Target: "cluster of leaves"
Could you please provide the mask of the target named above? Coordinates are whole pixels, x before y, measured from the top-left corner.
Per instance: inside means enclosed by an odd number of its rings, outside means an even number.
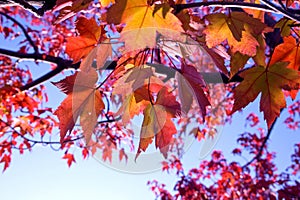
[[[272,178],[273,168],[272,154],[266,152],[266,142],[282,110],[287,107],[286,98],[296,99],[300,84],[300,53],[299,42],[300,36],[298,8],[300,4],[296,1],[241,1],[237,2],[209,1],[199,2],[179,0],[99,0],[57,0],[41,18],[35,17],[34,8],[30,11],[17,7],[2,7],[0,11],[0,32],[6,40],[17,41],[17,52],[0,47],[1,74],[0,79],[0,162],[4,163],[5,170],[11,162],[12,149],[18,149],[21,153],[26,149],[31,149],[35,144],[59,145],[69,166],[76,160],[70,150],[77,146],[81,148],[83,157],[101,150],[103,160],[112,161],[112,151],[119,151],[120,160],[128,158],[125,149],[130,149],[136,153],[135,159],[153,143],[165,157],[182,155],[184,139],[188,134],[192,134],[199,140],[216,134],[217,127],[229,122],[232,114],[244,108],[260,96],[260,110],[264,116],[268,131],[268,135],[246,134],[240,137],[240,144],[255,156],[246,168],[234,163],[228,163],[219,152],[214,152],[211,162],[204,162],[197,171],[192,171],[176,186],[179,196],[190,199],[226,196],[239,199],[247,195],[265,197],[271,195],[268,184],[279,184],[278,176]],[[57,82],[52,83],[67,95],[56,111],[42,105],[47,99],[42,83],[66,69],[73,69],[74,73]],[[30,70],[22,65],[22,59],[32,59],[33,63],[47,62],[51,64],[52,69],[42,77],[32,81]],[[299,103],[295,102],[289,109],[290,116],[285,121],[289,129],[299,128]],[[132,127],[135,117],[142,117],[142,124],[140,128],[138,145],[133,142],[134,133]],[[208,188],[198,180],[208,178],[213,174],[221,179]],[[59,127],[60,141],[44,141],[51,136],[55,126]],[[169,194],[158,185],[153,190],[159,189],[161,198],[169,198]],[[257,180],[251,178],[250,166],[259,174]],[[295,165],[290,167],[295,171],[299,170],[298,157],[294,156]],[[256,116],[249,116],[254,126],[259,122]],[[245,181],[245,185],[236,185],[237,181]],[[174,166],[180,170],[180,160]],[[15,19],[23,19],[24,25]],[[259,183],[261,187],[253,187]]]
[[[157,197],[163,199],[241,199],[297,199],[300,194],[299,182],[296,180],[300,173],[299,166],[299,143],[295,144],[294,152],[291,156],[292,160],[292,164],[283,172],[279,172],[274,162],[276,152],[270,152],[267,145],[261,150],[262,144],[265,140],[266,134],[259,124],[258,118],[255,114],[251,113],[247,119],[252,127],[257,130],[253,133],[245,132],[238,137],[237,141],[239,146],[232,151],[232,154],[241,158],[244,156],[256,155],[262,150],[262,156],[253,162],[242,165],[238,162],[234,161],[230,161],[223,155],[221,151],[214,150],[211,155],[211,159],[201,161],[199,167],[191,169],[185,174],[182,164],[178,158],[173,158],[164,163],[163,169],[168,171],[175,170],[179,178],[174,187],[175,193],[173,195],[166,189],[164,184],[160,184],[156,180],[147,182],[148,184]]]

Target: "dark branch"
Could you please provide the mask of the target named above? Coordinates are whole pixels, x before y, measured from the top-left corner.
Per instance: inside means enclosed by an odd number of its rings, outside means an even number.
[[[20,0],[2,0],[0,4],[5,5],[18,5],[32,12],[33,14],[38,15],[39,15],[38,13],[38,9],[37,9],[32,5],[28,2],[30,1]]]
[[[41,77],[19,88],[22,92],[23,91],[40,84],[43,82],[48,80],[61,72],[65,69],[70,69],[68,68],[74,69],[78,69],[81,63],[77,63],[73,64],[71,60],[66,60],[62,58],[58,57],[51,56],[43,54],[39,54],[35,53],[31,54],[16,52],[4,49],[0,49],[0,54],[17,58],[24,59],[30,59],[44,61],[53,63],[57,65],[57,67],[53,70],[47,73]]]
[[[12,6],[17,5],[22,7],[25,9],[29,10],[29,11],[37,16],[41,16],[47,11],[52,9],[56,4],[56,0],[0,0],[0,6]],[[38,8],[34,7],[36,6],[40,7]]]
[[[256,156],[254,157],[248,162],[244,165],[242,167],[243,169],[247,167],[251,164],[256,160],[258,160],[259,161],[262,155],[262,154],[267,142],[269,139],[272,131],[278,118],[276,118],[271,126],[268,130],[267,134],[263,141],[262,145],[260,147]]]
[[[57,67],[53,70],[47,73],[41,77],[25,85],[20,88],[21,91],[27,90],[42,83],[43,82],[48,80],[61,72],[65,69],[78,69],[80,65],[80,62],[73,64],[71,60],[68,60],[58,57],[51,56],[43,54],[33,53],[31,54],[16,52],[4,49],[0,49],[0,54],[21,59],[30,59],[53,63],[57,65]],[[202,76],[206,83],[214,83],[212,84],[219,83],[223,83],[225,84],[233,82],[241,82],[243,79],[238,74],[231,78],[231,79],[226,75],[222,73],[218,72],[209,72],[205,73],[201,73]],[[108,62],[108,64],[105,64],[105,70],[112,70],[116,68],[117,66],[117,61]],[[174,73],[175,76],[175,71],[171,69],[166,72],[167,76],[170,76],[170,73]]]
[[[6,17],[7,18],[12,21],[20,27],[26,38],[30,44],[33,48],[35,53],[38,53],[38,49],[34,42],[33,42],[31,38],[27,32],[24,26],[20,23],[14,18],[5,13],[0,11],[0,15],[2,15]]]
[[[227,7],[240,8],[247,8],[251,9],[260,10],[267,12],[271,12],[273,13],[280,14],[292,20],[300,22],[300,16],[296,13],[299,11],[290,9],[288,11],[283,9],[282,8],[268,2],[269,1],[264,1],[263,0],[264,4],[258,4],[243,2],[236,1],[232,2],[222,1],[218,1],[220,2],[200,2],[184,4],[178,4],[172,5],[173,8],[175,13],[179,13],[181,11],[185,9],[192,8],[201,7],[205,6],[206,7],[224,7],[229,8]]]

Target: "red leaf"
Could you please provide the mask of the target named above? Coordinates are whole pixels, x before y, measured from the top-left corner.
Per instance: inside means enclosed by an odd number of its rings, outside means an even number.
[[[76,163],[75,159],[73,154],[67,153],[63,156],[63,159],[66,159],[67,161],[68,166],[70,167],[73,162]]]
[[[6,154],[4,155],[3,156],[0,162],[0,163],[4,163],[3,173],[7,168],[8,168],[11,162],[11,156]]]

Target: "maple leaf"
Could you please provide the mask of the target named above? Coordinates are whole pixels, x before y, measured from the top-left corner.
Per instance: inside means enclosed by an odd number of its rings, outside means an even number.
[[[98,79],[97,71],[90,71],[89,73],[81,72],[77,72],[73,75],[69,76],[62,80],[58,82],[52,83],[55,85],[68,95],[54,113],[58,116],[60,122],[59,125],[60,130],[61,142],[62,143],[64,138],[68,132],[72,131],[73,128],[79,116],[80,116],[80,123],[82,127],[84,136],[87,143],[88,143],[94,130],[94,128],[97,123],[98,116],[105,107],[100,93],[94,86]]]
[[[125,124],[129,123],[132,118],[136,115],[137,115],[141,112],[142,108],[141,109],[142,103],[140,102],[136,102],[136,97],[135,99],[134,93],[132,93],[125,97],[123,101],[122,99],[122,104],[119,110],[117,111],[116,116],[121,115],[122,117],[122,122]]]
[[[79,17],[76,23],[76,28],[79,34],[79,36],[67,38],[66,51],[67,54],[73,59],[73,63],[75,63],[79,62],[81,58],[83,58],[88,55],[91,51],[95,47],[99,40],[101,35],[101,28],[93,18],[89,19],[86,18],[81,16],[82,17]]]
[[[205,83],[202,77],[198,71],[197,72],[196,68],[183,62],[182,63],[180,73],[178,77],[179,92],[179,96],[182,104],[182,107],[183,111],[187,113],[189,111],[192,101],[192,97],[193,95],[196,99],[200,108],[203,118],[205,117],[206,113],[206,107],[210,105],[210,103],[205,93],[204,92],[203,87],[205,87]]]
[[[130,65],[126,67],[130,70],[120,78],[114,83],[114,87],[113,94],[122,96],[122,104],[119,110],[117,111],[116,116],[123,114],[122,115],[122,122],[126,124],[130,121],[130,119],[139,114],[150,102],[153,98],[151,93],[155,93],[159,91],[163,87],[163,83],[161,80],[154,76],[152,69],[149,66],[145,65],[137,67]]]
[[[0,163],[4,163],[3,173],[7,168],[8,168],[11,162],[11,156],[6,154],[5,153],[0,161]]]
[[[239,12],[233,12],[228,16],[222,13],[212,14],[205,17],[210,23],[203,32],[206,34],[206,42],[209,48],[213,47],[220,44],[226,40],[231,47],[233,52],[239,51],[241,53],[246,55],[253,56],[256,54],[256,49],[259,44],[255,37],[268,30],[265,24],[263,24],[260,20],[252,18],[245,13]]]
[[[165,87],[163,87],[158,94],[156,103],[152,104],[149,104],[143,112],[144,116],[142,127],[140,134],[140,140],[138,149],[135,160],[143,150],[144,152],[152,142],[152,141],[155,136],[155,146],[160,149],[160,151],[166,159],[169,148],[169,146],[172,140],[172,136],[177,132],[176,128],[171,118],[173,118],[181,112],[180,105],[176,100],[175,96]]]
[[[98,45],[90,51],[88,55],[81,61],[79,69],[82,71],[87,72],[87,74],[90,70],[94,70],[92,66],[96,66],[94,67],[99,70],[104,68],[104,65],[108,58],[112,56],[112,47],[110,43],[107,43],[105,42]],[[94,61],[96,58],[96,63],[94,63]]]
[[[272,56],[270,63],[271,65],[277,62],[281,62],[286,61],[284,62],[289,62],[288,68],[293,68],[291,69],[299,70],[300,68],[300,46],[299,42],[296,42],[296,39],[292,36],[287,36],[289,37],[284,37],[283,40],[284,42],[276,47]]]
[[[71,166],[73,162],[75,163],[76,162],[73,154],[70,153],[66,153],[62,158],[67,160],[67,163],[69,167]]]
[[[168,4],[163,4],[162,8],[157,11],[157,6],[153,5],[149,5],[147,0],[130,0],[124,1],[120,0],[116,0],[116,3],[108,9],[107,16],[107,22],[116,24],[125,23],[126,25],[121,33],[121,41],[125,41],[125,52],[130,51],[147,48],[153,48],[156,44],[157,37],[157,33],[169,38],[171,40],[180,40],[182,31],[181,23],[177,17],[170,13],[171,9],[166,14],[166,9],[163,8]]]
[[[286,103],[284,95],[282,88],[287,85],[292,88],[299,87],[300,82],[300,78],[297,71],[287,68],[286,69],[287,63],[283,62],[278,62],[267,68],[260,66],[255,67],[245,70],[239,75],[245,79],[234,89],[234,97],[235,101],[233,106],[232,113],[243,108],[251,102],[255,100],[257,96],[261,93],[260,106],[260,111],[264,112],[264,117],[267,122],[269,129],[276,118],[278,117],[282,108],[286,107]]]

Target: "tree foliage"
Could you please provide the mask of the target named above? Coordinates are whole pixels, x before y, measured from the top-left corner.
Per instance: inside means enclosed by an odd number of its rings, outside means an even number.
[[[300,49],[299,45],[300,33],[299,1],[290,0],[264,1],[215,1],[153,0],[62,0],[36,1],[1,1],[0,14],[0,32],[3,42],[0,47],[0,160],[5,171],[9,166],[14,152],[31,151],[35,145],[59,145],[69,166],[76,161],[71,149],[81,148],[83,157],[100,152],[103,160],[112,161],[112,151],[119,151],[119,160],[128,159],[127,150],[131,149],[135,154],[135,160],[153,144],[167,160],[163,162],[163,170],[175,169],[180,178],[175,187],[174,196],[156,181],[148,182],[156,195],[162,199],[269,199],[285,199],[300,198],[299,182],[294,181],[300,173],[299,143],[295,145],[295,151],[292,155],[292,163],[284,173],[275,172],[274,153],[268,151],[267,142],[278,118],[286,107],[289,114],[285,122],[288,128],[296,130],[300,127],[299,117],[300,113],[297,95],[300,84]],[[233,114],[246,107],[259,98],[259,108],[265,118],[263,123],[253,112],[247,119],[251,126],[257,128],[255,133],[245,133],[240,135],[237,142],[240,147],[233,150],[234,154],[240,155],[246,151],[254,158],[245,164],[226,159],[220,151],[213,151],[211,161],[201,161],[199,168],[192,169],[185,175],[180,159],[184,151],[183,146],[185,136],[192,134],[199,140],[216,135],[218,127],[230,122]],[[47,100],[47,91],[42,83],[68,69],[73,71],[63,79],[52,83],[67,96],[57,108],[44,107]],[[32,79],[32,65],[45,66],[41,63],[48,63],[52,68],[40,77]],[[133,143],[134,131],[132,127],[138,116],[141,117],[138,144]],[[60,132],[58,140],[54,141],[53,131],[58,128]],[[14,44],[14,49],[7,45],[11,40]],[[31,66],[24,65],[25,61],[30,60]],[[287,105],[287,99],[291,99],[292,103]],[[208,179],[211,183],[204,184]]]

